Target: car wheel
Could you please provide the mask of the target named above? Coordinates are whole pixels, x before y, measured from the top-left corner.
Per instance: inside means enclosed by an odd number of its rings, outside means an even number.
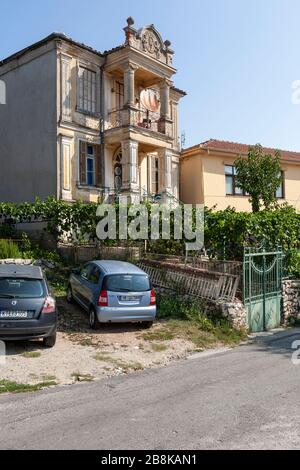
[[[99,328],[100,327],[100,323],[97,317],[97,315],[94,308],[92,306],[89,311],[89,321],[91,328],[95,330]]]
[[[153,321],[144,321],[146,322],[142,322],[142,327],[146,329],[148,329],[152,327],[153,325]]]
[[[56,342],[56,331],[54,334],[50,336],[43,339],[43,343],[47,348],[51,348],[54,347],[54,346]]]
[[[67,301],[68,303],[72,303],[73,301],[74,300],[71,286],[69,284],[67,291]]]

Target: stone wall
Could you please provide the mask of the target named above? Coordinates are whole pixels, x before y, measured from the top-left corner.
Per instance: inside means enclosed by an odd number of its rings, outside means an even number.
[[[292,279],[284,280],[282,284],[282,320],[283,324],[287,324],[291,317],[300,317],[300,280]]]
[[[135,261],[139,260],[140,256],[140,248],[135,246],[123,247],[101,247],[95,244],[89,245],[81,245],[77,246],[64,244],[58,244],[58,251],[62,258],[72,263],[78,264],[97,259],[115,260],[126,261]]]
[[[223,317],[227,319],[231,323],[233,327],[240,330],[244,329],[248,329],[247,318],[247,313],[244,305],[240,300],[236,300],[232,302],[219,301],[215,302],[215,306],[220,312]]]

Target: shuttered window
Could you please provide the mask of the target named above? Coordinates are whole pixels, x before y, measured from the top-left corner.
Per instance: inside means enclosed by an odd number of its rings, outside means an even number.
[[[91,144],[80,140],[80,185],[97,186],[101,186],[102,181],[101,174],[101,149],[100,145],[95,144]]]
[[[79,111],[83,111],[87,113],[94,114],[97,112],[96,97],[97,92],[96,85],[96,73],[88,69],[79,66],[78,75],[78,99],[77,106]]]

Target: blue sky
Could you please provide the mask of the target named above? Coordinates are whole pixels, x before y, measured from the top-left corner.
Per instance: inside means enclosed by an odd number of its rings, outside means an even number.
[[[5,57],[55,31],[62,31],[73,38],[102,51],[123,43],[123,28],[129,15],[133,16],[137,27],[153,23],[165,39],[169,39],[175,51],[174,63],[178,71],[174,84],[188,92],[188,96],[181,101],[180,129],[186,133],[186,146],[193,145],[210,138],[216,138],[254,144],[258,142],[268,146],[300,151],[300,105],[292,104],[292,82],[300,79],[300,0],[187,0],[181,1],[153,0],[149,2],[138,0],[116,0],[112,1],[94,0],[39,0],[0,0],[0,59]]]

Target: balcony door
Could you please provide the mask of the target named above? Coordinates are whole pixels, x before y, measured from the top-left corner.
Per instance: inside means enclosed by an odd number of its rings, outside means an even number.
[[[116,193],[120,193],[123,184],[123,180],[122,175],[123,177],[122,158],[122,150],[121,148],[117,150],[117,151],[114,158],[114,189]]]

